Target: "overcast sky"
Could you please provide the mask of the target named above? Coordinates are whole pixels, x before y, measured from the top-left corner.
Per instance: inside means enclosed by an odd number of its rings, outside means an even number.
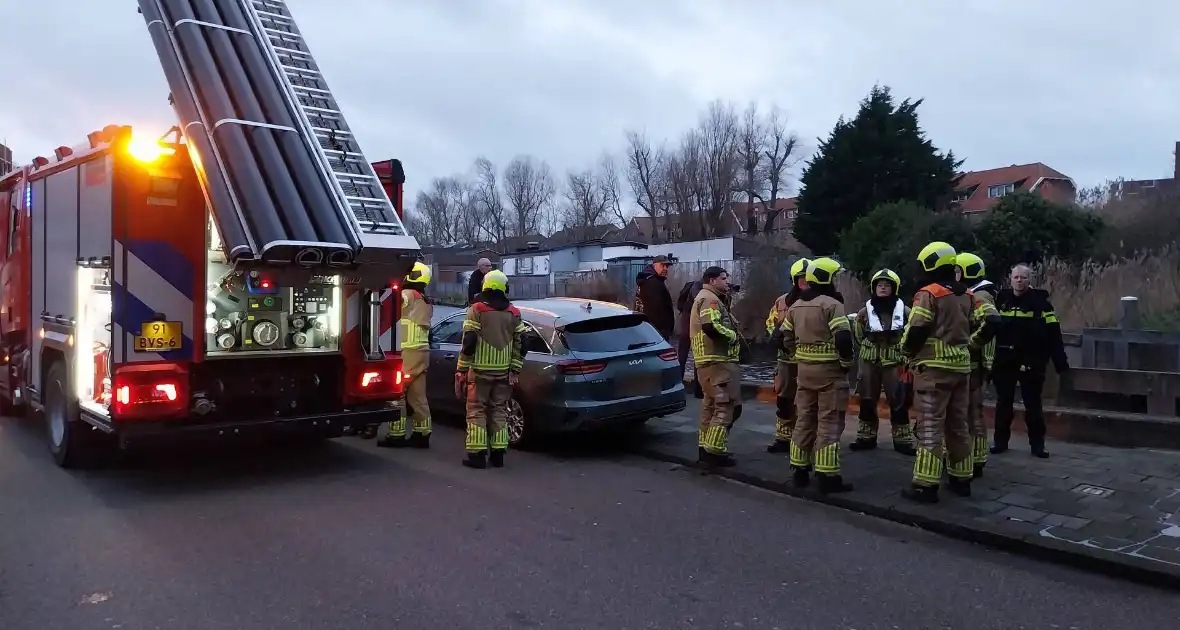
[[[795,0],[287,0],[369,159],[402,158],[413,190],[435,177],[467,169],[475,155],[485,154],[501,166],[517,153],[532,153],[549,161],[557,171],[588,166],[604,148],[621,149],[624,129],[645,129],[653,137],[674,137],[693,123],[704,105],[714,98],[779,104],[810,149],[841,115],[850,115],[876,81],[891,86],[899,97],[925,97],[920,120],[937,147],[953,149],[974,170],[1039,160],[1090,186],[1111,177],[1149,178],[1171,176],[1174,144],[1180,137],[1180,3],[1175,0],[847,0],[840,2]],[[160,134],[172,125],[165,83],[135,0],[2,0],[0,56],[8,62],[0,108],[0,138],[6,138],[21,162],[83,140],[86,133],[109,123],[131,124]]]

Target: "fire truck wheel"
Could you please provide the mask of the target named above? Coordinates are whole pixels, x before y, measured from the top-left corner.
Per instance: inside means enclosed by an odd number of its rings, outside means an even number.
[[[65,468],[82,468],[100,465],[113,450],[112,442],[108,436],[97,431],[81,420],[75,397],[70,395],[72,391],[65,362],[57,359],[48,370],[44,386],[44,414],[50,451],[58,465]]]

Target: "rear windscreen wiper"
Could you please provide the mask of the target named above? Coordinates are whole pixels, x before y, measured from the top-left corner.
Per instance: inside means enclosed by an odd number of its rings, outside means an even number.
[[[628,345],[628,350],[632,350],[654,345],[660,342],[639,342],[633,343]]]

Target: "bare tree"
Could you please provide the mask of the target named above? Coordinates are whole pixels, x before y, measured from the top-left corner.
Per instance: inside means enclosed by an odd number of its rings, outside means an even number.
[[[765,159],[762,164],[764,181],[766,185],[769,201],[763,200],[766,210],[766,219],[763,230],[768,233],[774,228],[775,222],[781,210],[778,206],[777,201],[780,191],[785,190],[786,185],[785,178],[788,170],[799,162],[799,140],[797,135],[787,130],[785,118],[777,106],[773,106],[764,121],[765,142],[763,152]]]
[[[509,230],[505,207],[498,179],[497,168],[488,158],[481,156],[474,161],[475,181],[472,190],[472,200],[482,219],[484,232],[491,241],[498,242],[508,236]]]
[[[565,200],[562,216],[562,223],[565,228],[584,228],[598,225],[606,219],[610,208],[608,196],[604,191],[599,175],[591,169],[580,171],[572,171],[567,174],[565,189],[563,193]]]
[[[738,155],[739,120],[732,104],[718,100],[711,103],[697,126],[700,149],[702,197],[699,202],[704,212],[710,236],[718,236],[726,234],[732,222],[733,211],[732,206],[740,181],[741,161]]]
[[[766,203],[763,195],[766,185],[764,162],[763,164],[765,150],[767,143],[767,131],[759,114],[756,102],[751,101],[743,113],[736,144],[736,151],[741,167],[741,187],[746,196],[748,212],[745,225],[741,226],[744,231],[753,234],[758,232],[755,209],[755,201]]]
[[[459,242],[456,232],[457,222],[455,218],[459,211],[454,202],[454,197],[452,193],[452,178],[435,178],[431,183],[430,188],[419,192],[416,200],[415,209],[425,223],[427,233],[431,235],[433,241],[441,245],[450,245]]]
[[[518,156],[509,163],[504,173],[504,191],[509,211],[509,224],[514,235],[535,234],[541,229],[544,212],[549,209],[556,191],[556,186],[549,165],[530,156]]]
[[[600,160],[600,179],[602,188],[607,201],[612,218],[621,226],[626,227],[629,217],[623,207],[621,184],[615,159],[609,152],[604,152]]]
[[[644,133],[631,131],[626,133],[627,139],[627,178],[637,206],[652,219],[652,240],[659,240],[661,215],[667,216],[665,201],[668,182],[666,178],[668,155],[662,150],[655,150]],[[668,225],[664,227],[666,235]]]
[[[410,235],[414,236],[420,246],[429,246],[435,244],[431,229],[424,217],[417,210],[409,209],[403,218],[403,224]]]
[[[709,233],[704,213],[702,212],[705,189],[703,182],[703,169],[700,135],[694,128],[685,133],[677,150],[665,160],[663,172],[666,183],[664,194],[664,202],[669,220],[668,239],[699,239]]]

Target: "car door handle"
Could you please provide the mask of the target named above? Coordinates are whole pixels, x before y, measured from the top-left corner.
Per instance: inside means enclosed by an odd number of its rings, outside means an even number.
[[[444,355],[444,359],[455,359],[457,355],[448,353]]]

